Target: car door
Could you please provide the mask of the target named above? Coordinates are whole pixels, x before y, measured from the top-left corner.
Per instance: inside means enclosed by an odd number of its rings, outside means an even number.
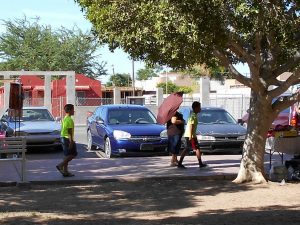
[[[99,145],[99,137],[97,127],[98,120],[100,116],[102,109],[102,107],[98,107],[94,112],[89,121],[89,129],[90,129],[93,141],[93,143],[97,145],[98,147]]]
[[[102,149],[104,148],[105,138],[107,134],[107,122],[106,118],[107,112],[107,108],[103,107],[101,111],[99,111],[99,115],[97,115],[96,120],[97,121],[95,126],[96,128],[97,136],[96,141],[97,139],[97,145]]]

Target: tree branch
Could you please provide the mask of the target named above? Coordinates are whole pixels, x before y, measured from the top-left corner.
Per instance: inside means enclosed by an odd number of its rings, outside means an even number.
[[[269,92],[270,97],[272,97],[273,98],[278,96],[287,90],[290,86],[300,82],[300,68],[294,72],[286,81],[281,83],[281,85],[274,89],[270,91]]]
[[[224,67],[228,68],[230,72],[236,80],[237,80],[241,83],[251,88],[255,88],[253,86],[252,80],[251,79],[244,76],[237,71],[232,64],[228,58],[225,54],[217,50],[214,50],[214,54],[220,61]]]
[[[255,57],[257,62],[260,68],[261,64],[262,66],[261,51],[261,44],[262,36],[261,32],[257,32],[255,35]]]
[[[297,67],[300,63],[300,51],[297,51],[294,56],[294,57],[289,60],[286,61],[288,62],[284,64],[272,71],[273,76],[277,77],[278,76],[285,72],[288,72],[292,70]]]

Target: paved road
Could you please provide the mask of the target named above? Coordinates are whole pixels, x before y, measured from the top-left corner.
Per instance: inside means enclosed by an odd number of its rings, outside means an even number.
[[[78,153],[78,157],[76,158],[97,158],[101,156],[101,152],[94,152],[96,151],[89,152],[86,150],[86,146],[87,142],[86,135],[85,127],[84,126],[80,126],[75,128],[75,139],[77,143]],[[62,152],[49,148],[50,149],[44,148],[42,149],[32,149],[28,151],[27,155],[27,159],[31,160],[48,159],[61,159],[63,156]]]
[[[87,142],[85,126],[78,126],[76,127],[75,128],[75,141],[77,142],[77,146],[78,154],[77,158],[103,158],[105,154],[101,151],[93,151],[87,152],[86,147]],[[51,159],[61,159],[63,156],[62,152],[49,148],[50,149],[44,148],[42,149],[33,149],[29,150],[27,154],[27,158],[30,160]],[[226,154],[227,155],[231,153]]]

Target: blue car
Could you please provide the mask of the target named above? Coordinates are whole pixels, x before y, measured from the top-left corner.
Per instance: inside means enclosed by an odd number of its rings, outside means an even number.
[[[155,153],[158,154],[167,154],[166,147],[167,149],[167,134],[165,126],[157,124],[155,117],[149,109],[143,106],[137,105],[103,105],[96,108],[94,112],[87,120],[87,149],[90,150],[100,149],[104,151],[106,158],[110,158],[112,156],[147,155]]]
[[[246,134],[246,129],[242,126],[224,109],[217,107],[202,107],[201,111],[198,115],[197,138],[202,152],[208,153],[225,152],[230,152],[241,153],[243,148],[244,143]],[[189,116],[192,111],[191,107],[181,107],[179,110],[183,115],[184,120],[187,121]]]

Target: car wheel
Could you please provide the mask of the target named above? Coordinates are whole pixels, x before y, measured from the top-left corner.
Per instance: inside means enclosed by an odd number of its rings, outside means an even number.
[[[90,130],[88,130],[87,135],[87,150],[89,151],[97,149],[96,148],[93,144],[92,136]]]
[[[111,146],[110,139],[107,137],[105,140],[104,150],[105,156],[105,157],[109,159],[110,157],[111,159]]]
[[[60,145],[54,148],[56,149],[54,150],[59,151],[63,151],[63,149],[62,145]]]

